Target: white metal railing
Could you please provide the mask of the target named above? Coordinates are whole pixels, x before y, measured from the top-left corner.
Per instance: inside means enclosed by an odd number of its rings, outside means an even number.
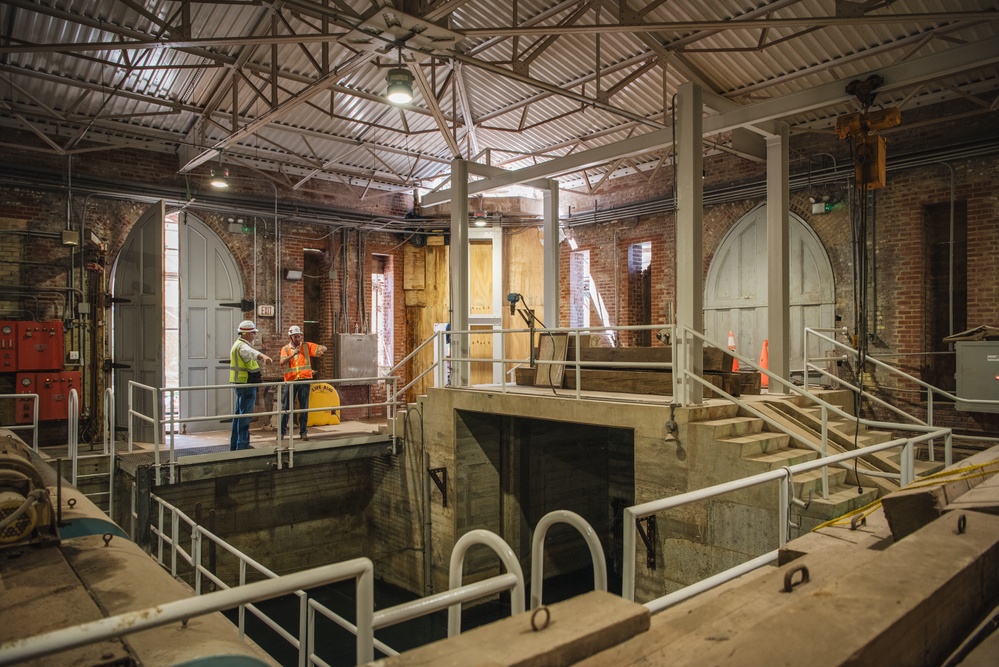
[[[40,398],[38,394],[30,393],[16,394],[0,394],[0,399],[14,399],[16,402],[22,400],[30,400],[34,403],[32,412],[33,416],[31,424],[16,424],[2,426],[8,430],[15,431],[32,429],[32,447],[35,452],[39,452],[38,436],[39,408],[39,404]],[[15,414],[18,412],[15,408]]]
[[[176,416],[175,399],[183,393],[222,390],[230,390],[235,386],[231,384],[159,388],[132,381],[128,382],[128,442],[129,452],[133,450],[135,438],[135,419],[151,425],[153,434],[154,467],[157,485],[162,483],[162,469],[167,468],[169,472],[168,481],[173,484],[176,480],[176,439],[177,425],[181,424],[229,419],[249,419],[274,416],[287,416],[291,422],[297,414],[303,419],[307,413],[337,410],[372,408],[385,408],[392,444],[392,454],[397,452],[396,419],[397,404],[392,397],[397,393],[394,388],[399,378],[389,376],[379,377],[339,379],[316,379],[291,382],[277,381],[253,384],[258,389],[269,387],[286,388],[290,391],[293,385],[325,383],[332,385],[372,383],[386,383],[386,400],[328,407],[295,408],[293,399],[287,409],[256,411],[251,414],[239,415],[234,413],[181,417]],[[275,452],[278,470],[285,466],[285,454],[288,467],[293,467],[295,451],[293,429],[288,429],[287,444],[283,444],[279,426],[275,436]],[[136,391],[147,395],[152,406],[152,414],[148,415],[136,408]],[[161,461],[161,450],[165,443],[168,454],[167,462]],[[166,417],[160,417],[161,405],[168,405]],[[163,443],[164,431],[167,442]]]
[[[545,538],[550,527],[558,523],[568,524],[577,530],[584,539],[588,547],[593,565],[594,590],[607,591],[607,581],[606,560],[598,537],[592,527],[579,514],[566,510],[557,510],[544,515],[535,528],[532,544],[532,570],[530,609],[537,609],[542,603],[544,548]]]
[[[622,587],[622,597],[634,601],[636,584],[636,524],[637,520],[680,506],[775,481],[779,482],[778,515],[778,548],[787,542],[794,475],[818,469],[822,467],[855,459],[865,454],[901,448],[903,486],[911,481],[912,476],[915,445],[933,434],[924,434],[912,438],[895,440],[832,456],[781,468],[706,488],[632,506],[623,510],[624,533]],[[722,572],[707,580],[660,598],[644,603],[653,613],[719,584],[773,561],[777,555],[776,549],[747,563]]]
[[[328,663],[315,654],[316,621],[318,616],[326,617],[358,638],[358,665],[373,659],[369,653],[362,653],[362,644],[373,646],[386,655],[398,655],[396,651],[374,637],[376,630],[443,610],[449,609],[448,636],[459,634],[461,627],[461,604],[507,591],[511,591],[511,615],[524,611],[524,576],[511,548],[498,536],[486,530],[472,530],[457,541],[451,556],[450,590],[374,612],[373,597],[357,599],[356,626],[299,590],[293,591],[299,598],[299,634],[294,636],[253,604],[238,604],[237,623],[241,636],[245,631],[245,612],[250,612],[299,652],[299,665],[328,667]],[[179,564],[184,561],[193,569],[195,593],[202,594],[205,579],[220,588],[227,589],[228,585],[203,564],[203,547],[206,541],[214,543],[238,561],[238,587],[245,587],[248,569],[273,580],[277,574],[199,525],[179,509],[159,497],[151,495],[157,507],[156,521],[150,528],[156,539],[155,557],[177,577]],[[461,584],[463,558],[469,547],[478,544],[488,546],[499,556],[508,572],[468,584]],[[606,590],[606,568],[597,539],[595,548],[588,536],[595,534],[586,522],[579,518],[572,524],[586,536],[592,554],[599,553],[600,561],[594,560],[595,584],[601,590]],[[186,550],[181,542],[182,525],[190,532],[190,549]],[[568,521],[561,512],[542,519],[548,525],[557,521]],[[597,580],[598,569],[603,572],[602,581]]]
[[[367,557],[341,563],[322,566],[301,572],[256,582],[191,598],[162,603],[151,608],[128,612],[75,626],[45,633],[25,639],[0,644],[0,665],[9,665],[47,656],[61,651],[150,629],[204,615],[310,588],[321,586],[352,578],[357,580],[358,607],[373,599],[373,565]],[[358,665],[373,659],[373,649],[363,640],[371,634],[358,634]]]
[[[927,419],[923,420],[889,403],[865,390],[862,383],[855,385],[822,368],[819,364],[835,361],[838,357],[825,357],[815,358],[807,356],[809,337],[824,342],[843,352],[839,359],[856,361],[860,358],[857,350],[824,334],[825,330],[804,327],[804,335],[806,355],[804,359],[804,382],[807,389],[810,370],[838,384],[860,393],[867,399],[911,422],[926,426],[934,426],[934,416],[935,396],[940,395],[944,400],[979,406],[999,406],[999,400],[962,398],[913,376],[870,355],[865,356],[865,362],[894,376],[917,385],[921,392],[925,389],[927,405]],[[994,441],[995,438],[972,436],[962,436],[963,439]],[[930,461],[934,460],[934,451],[931,443],[929,453]]]
[[[438,331],[392,369],[392,373],[399,372],[405,363],[415,357],[416,352],[433,343],[438,348],[435,361],[414,375],[413,379],[395,393],[395,400],[402,402],[405,392],[433,371],[437,371],[436,386],[463,387],[462,377],[469,376],[472,364],[496,364],[517,366],[530,363],[529,358],[508,358],[506,352],[506,337],[510,335],[530,335],[532,331],[529,327]],[[578,327],[561,327],[532,330],[541,338],[548,336],[565,336],[574,340],[574,355],[563,360],[534,359],[535,367],[562,368],[575,374],[575,388],[570,391],[560,391],[559,396],[582,399],[581,374],[584,369],[614,368],[671,371],[672,362],[621,362],[585,361],[580,358],[582,354],[582,337],[590,334],[611,335],[618,341],[620,332],[660,331],[671,326],[663,324],[646,325]],[[498,341],[498,356],[486,357],[461,356],[454,352],[462,347],[456,341],[466,338],[492,336]],[[518,390],[518,386],[508,380],[510,370],[499,374],[499,392],[510,393]],[[445,336],[451,336],[450,355],[446,351]],[[451,379],[446,378],[446,366],[451,367]],[[552,390],[561,389],[559,382]]]
[[[751,403],[734,396],[708,382],[698,375],[683,368],[682,353],[677,353],[674,358],[677,367],[674,372],[674,382],[693,382],[736,404],[743,410],[766,422],[773,430],[784,434],[803,446],[819,453],[823,459],[829,458],[829,443],[828,432],[830,415],[834,415],[860,426],[871,428],[898,431],[910,431],[922,434],[913,438],[919,442],[926,442],[928,448],[932,449],[934,441],[939,438],[944,440],[945,466],[953,463],[952,444],[953,435],[951,429],[914,424],[896,423],[872,420],[853,415],[761,367],[757,363],[733,352],[729,352],[742,364],[766,375],[772,383],[781,385],[787,392],[801,397],[820,409],[820,440],[818,445],[765,413]],[[683,335],[717,347],[718,343],[707,339],[704,335],[685,326],[677,325],[674,340],[679,346]],[[858,474],[874,477],[883,477],[899,480],[904,479],[902,471],[894,473],[858,466]],[[822,476],[822,495],[825,500],[829,498],[828,470],[823,467]],[[857,449],[861,456],[873,453],[870,446]],[[678,397],[684,393],[680,388],[674,391]],[[840,467],[849,467],[840,462]]]

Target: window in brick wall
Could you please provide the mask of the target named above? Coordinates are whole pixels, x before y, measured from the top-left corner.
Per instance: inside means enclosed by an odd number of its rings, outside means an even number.
[[[652,245],[650,241],[630,245],[628,255],[628,305],[627,324],[632,325],[647,325],[652,323],[652,283],[651,279]],[[639,346],[651,346],[651,330],[631,332],[630,340],[632,345]]]
[[[963,201],[954,202],[953,239],[951,239],[951,202],[936,204],[925,207],[924,212],[928,258],[928,277],[927,332],[929,336],[928,347],[931,351],[945,351],[950,347],[941,340],[952,333],[963,331],[982,322],[967,323],[967,203]],[[952,355],[931,355],[928,382],[943,389],[955,390],[956,358]],[[953,326],[950,321],[951,301],[951,262],[953,258]]]
[[[575,251],[570,254],[570,327],[590,327],[591,292],[592,282],[589,271],[590,258],[589,251]]]
[[[384,255],[373,255],[373,267],[371,279],[372,291],[372,301],[373,329],[378,338],[378,360],[379,372],[384,374],[391,370],[394,363],[394,329],[393,306],[393,279],[391,257]]]

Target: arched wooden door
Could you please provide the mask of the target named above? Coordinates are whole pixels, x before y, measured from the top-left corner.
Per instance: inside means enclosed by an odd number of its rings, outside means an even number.
[[[729,232],[722,241],[709,268],[705,286],[704,327],[707,338],[725,344],[729,330],[734,331],[737,352],[753,359],[759,358],[763,340],[767,337],[767,205],[761,205],[744,216]],[[835,320],[835,288],[833,271],[826,251],[812,229],[798,216],[789,214],[790,329],[789,337],[791,369],[796,370],[803,368],[803,330],[806,325],[815,328],[832,328]],[[812,357],[824,354],[824,347],[809,350]]]
[[[180,311],[180,386],[205,386],[229,383],[229,354],[242,313],[242,284],[234,258],[226,245],[210,227],[193,215],[181,213],[179,217]],[[198,417],[233,413],[233,393],[230,388],[183,392],[180,401],[181,417]],[[218,430],[222,427],[217,420],[186,422],[186,432]]]

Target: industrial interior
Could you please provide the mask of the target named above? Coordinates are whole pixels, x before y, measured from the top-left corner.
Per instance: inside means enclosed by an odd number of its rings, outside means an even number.
[[[564,665],[839,664],[987,665],[999,658],[999,297],[999,2],[912,0],[509,0],[0,0],[0,665]],[[246,449],[237,448],[240,332],[263,354]],[[313,378],[292,376],[279,361],[295,327],[322,349],[306,356]],[[309,405],[281,401],[304,385]]]

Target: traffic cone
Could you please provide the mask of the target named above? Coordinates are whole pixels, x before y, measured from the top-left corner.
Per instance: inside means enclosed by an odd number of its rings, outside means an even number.
[[[768,340],[765,339],[762,347],[759,364],[761,368],[769,370],[769,363]],[[768,375],[761,372],[761,388],[768,388],[769,380]]]
[[[735,339],[733,330],[730,330],[728,334],[728,349],[734,353],[736,349],[735,343]],[[739,372],[739,364],[738,359],[733,356],[731,372]]]

